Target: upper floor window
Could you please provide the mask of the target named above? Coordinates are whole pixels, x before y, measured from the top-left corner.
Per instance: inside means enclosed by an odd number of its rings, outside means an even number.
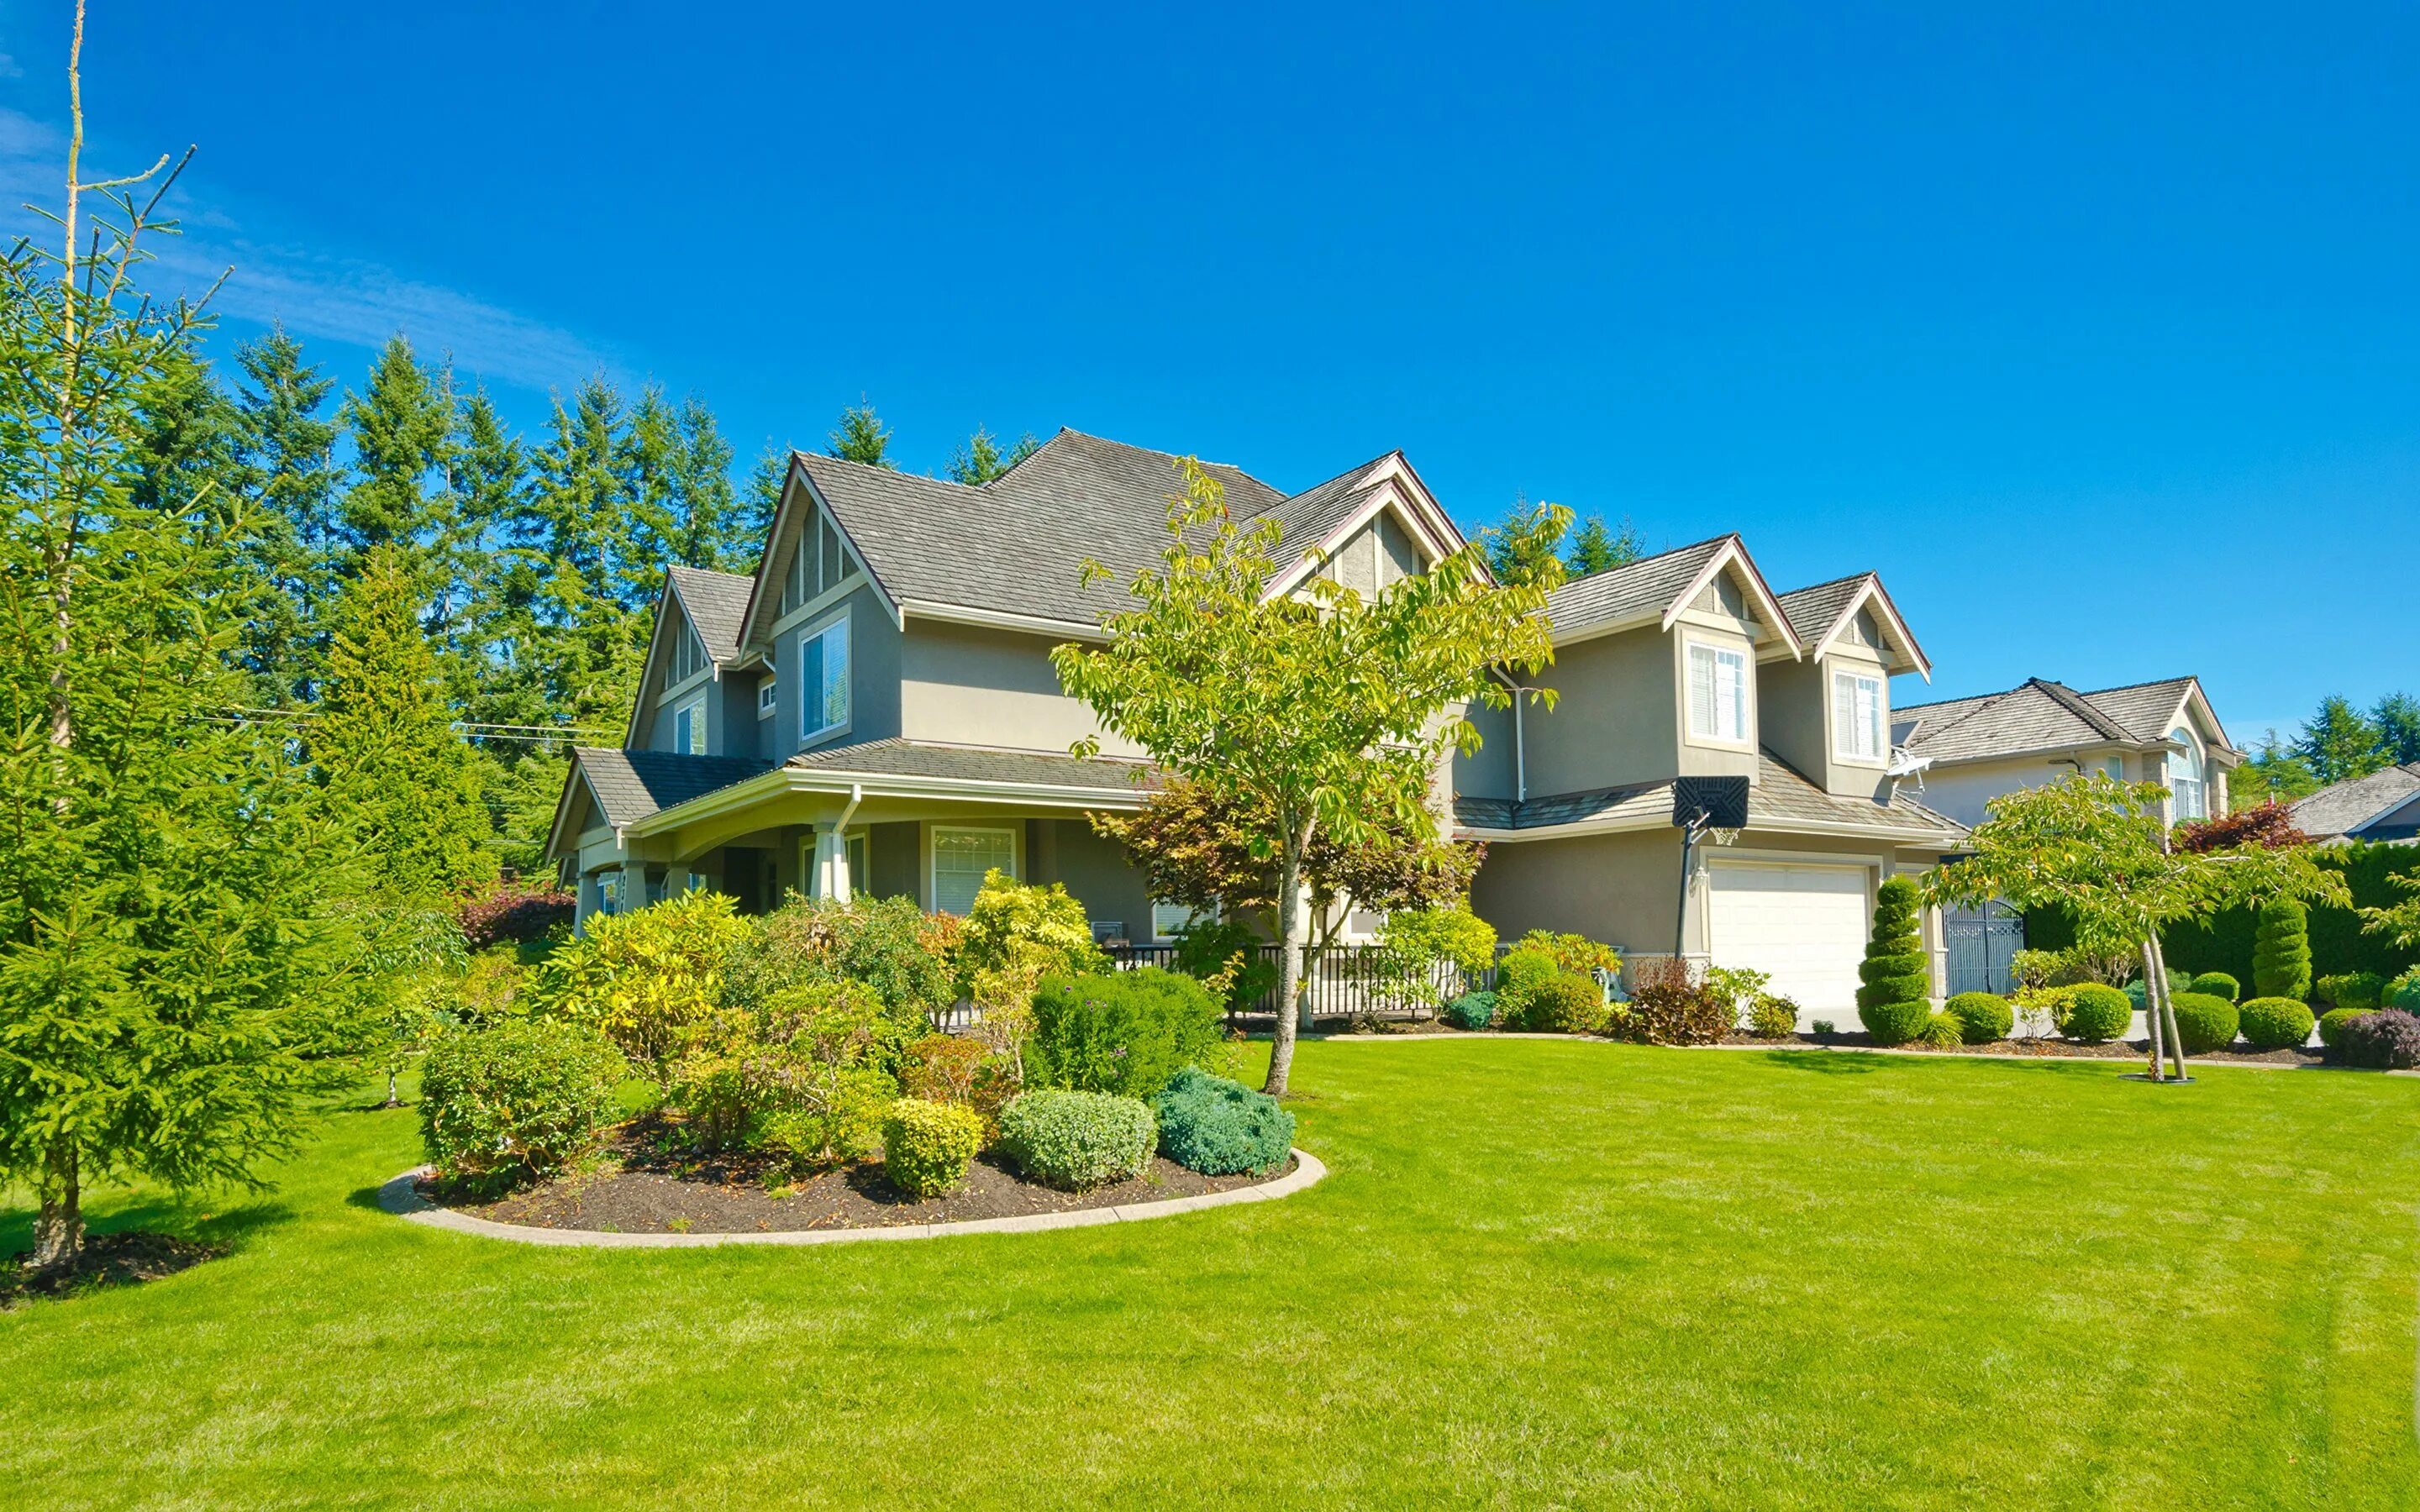
[[[683,703],[675,710],[673,721],[673,748],[676,752],[706,755],[707,748],[705,703],[703,699],[693,699]]]
[[[757,687],[757,714],[760,718],[770,716],[775,710],[778,701],[777,678],[773,675],[768,674],[760,679]]]
[[[849,620],[845,616],[799,642],[801,740],[811,740],[848,725],[850,717]]]
[[[1696,738],[1745,744],[1748,738],[1747,713],[1747,656],[1745,650],[1693,641],[1687,646],[1689,733]]]
[[[2189,730],[2180,727],[2169,733],[2168,739],[2183,748],[2168,754],[2166,761],[2168,782],[2174,801],[2174,817],[2177,822],[2205,819],[2208,815],[2205,770],[2199,743]]]
[[[1836,671],[1833,680],[1833,716],[1836,755],[1846,760],[1880,761],[1884,754],[1884,723],[1885,709],[1882,678],[1849,671]]]
[[[664,686],[669,688],[706,670],[706,658],[703,645],[692,629],[684,623],[665,671]]]

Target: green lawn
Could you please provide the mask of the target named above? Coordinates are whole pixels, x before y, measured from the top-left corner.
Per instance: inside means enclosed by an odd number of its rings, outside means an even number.
[[[2149,1088],[2114,1067],[1470,1041],[1304,1046],[1300,1140],[1330,1163],[1328,1180],[1295,1198],[1131,1226],[897,1244],[654,1252],[540,1250],[415,1228],[374,1210],[373,1187],[418,1158],[411,1113],[341,1113],[272,1196],[189,1214],[139,1200],[99,1204],[102,1226],[170,1226],[233,1242],[236,1255],[165,1282],[0,1314],[0,1479],[14,1504],[1035,1504],[2066,1506],[2409,1505],[2420,1501],[2413,1396],[2420,1217],[2420,1079],[2211,1069],[2194,1088]],[[29,1217],[0,1211],[0,1250],[23,1247]]]

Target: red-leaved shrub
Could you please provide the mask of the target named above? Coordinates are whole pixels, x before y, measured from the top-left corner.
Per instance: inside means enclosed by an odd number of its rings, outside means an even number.
[[[505,886],[485,895],[467,900],[458,909],[458,919],[467,949],[474,953],[503,943],[521,943],[542,939],[558,924],[568,927],[576,912],[576,895],[557,888]]]
[[[2180,851],[2204,853],[2256,844],[2267,849],[2281,849],[2312,843],[2310,837],[2294,825],[2288,808],[2272,798],[2257,806],[2217,817],[2182,824],[2175,831],[2175,841]]]

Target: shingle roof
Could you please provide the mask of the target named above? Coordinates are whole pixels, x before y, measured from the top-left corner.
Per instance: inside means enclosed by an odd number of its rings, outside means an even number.
[[[1564,635],[1648,612],[1667,610],[1715,555],[1737,537],[1729,535],[1673,549],[1567,582],[1547,598],[1546,613],[1556,634]]]
[[[675,564],[666,570],[709,656],[717,662],[730,662],[737,657],[740,632],[753,583],[752,576],[727,574]]]
[[[1887,804],[1829,795],[1770,751],[1760,751],[1759,779],[1749,792],[1749,829],[1794,821],[1854,825],[1899,830],[1914,828],[1934,831],[1947,842],[1963,835],[1963,828],[1895,784]],[[1467,827],[1521,830],[1610,818],[1669,819],[1672,802],[1671,780],[1520,800],[1456,797],[1456,819]]]
[[[2193,680],[2181,677],[2089,692],[2082,695],[2136,740],[2153,741],[2164,740]]]
[[[1830,631],[1874,574],[1866,572],[1776,595],[1794,633],[1811,648]]]
[[[1894,711],[1894,738],[1913,753],[1951,761],[2108,742],[2156,744],[2165,739],[2171,719],[2192,684],[2191,678],[2178,678],[2083,693],[2050,680],[2036,678],[2005,692],[1902,707]]]
[[[1272,555],[1273,564],[1280,575],[1298,563],[1302,553],[1320,543],[1363,507],[1375,485],[1369,481],[1396,454],[1389,454],[1272,504],[1248,518],[1271,517],[1280,524],[1280,541]]]
[[[1110,758],[1079,758],[1062,753],[921,744],[895,737],[806,752],[790,758],[783,765],[794,769],[1051,786],[1086,790],[1148,789],[1152,784],[1146,763]]]
[[[572,763],[585,778],[608,824],[620,828],[659,810],[699,797],[767,771],[771,764],[748,758],[701,756],[662,751],[580,747],[572,750]]]
[[[2288,805],[2296,826],[2318,840],[2356,833],[2365,824],[2402,806],[2405,801],[2420,796],[2420,762],[2395,766],[2328,786]]]

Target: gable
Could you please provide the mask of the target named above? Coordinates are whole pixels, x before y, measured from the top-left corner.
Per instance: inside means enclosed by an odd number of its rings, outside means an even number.
[[[1365,599],[1374,598],[1394,583],[1423,572],[1428,564],[1425,556],[1391,510],[1381,513],[1350,535],[1329,554],[1317,574],[1355,592]]]
[[[642,733],[650,727],[663,693],[706,671],[713,665],[674,584],[668,579],[659,595],[638,690],[624,734],[625,746],[642,744]]]
[[[774,603],[774,624],[821,599],[862,575],[864,568],[827,509],[809,493],[804,507],[795,513],[781,539],[775,541],[769,580],[780,585]]]

